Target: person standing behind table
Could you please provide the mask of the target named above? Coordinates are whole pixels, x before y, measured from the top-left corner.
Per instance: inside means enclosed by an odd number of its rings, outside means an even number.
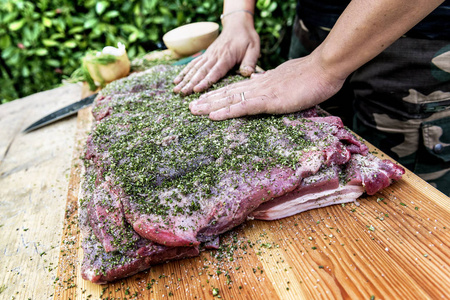
[[[448,195],[450,194],[450,30],[449,1],[435,0],[367,0],[339,1],[323,0],[319,1],[305,0],[300,1],[290,54],[294,58],[263,74],[254,74],[257,60],[260,53],[260,41],[253,24],[254,0],[240,1],[225,0],[222,18],[223,30],[219,37],[204,54],[186,66],[173,81],[177,84],[173,92],[188,94],[205,90],[224,76],[235,65],[240,64],[240,72],[245,76],[253,75],[251,80],[239,82],[215,91],[204,94],[190,104],[191,112],[195,114],[209,114],[210,119],[217,120],[262,113],[280,114],[302,110],[321,103],[333,96],[347,83],[354,89],[355,106],[354,130],[372,143]]]

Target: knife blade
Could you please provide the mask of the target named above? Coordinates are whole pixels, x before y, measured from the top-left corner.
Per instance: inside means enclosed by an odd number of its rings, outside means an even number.
[[[46,116],[35,122],[25,129],[24,128],[23,133],[27,133],[34,130],[42,127],[49,124],[66,117],[74,114],[78,112],[79,110],[92,104],[98,93],[92,95],[84,98],[74,103],[60,109]]]

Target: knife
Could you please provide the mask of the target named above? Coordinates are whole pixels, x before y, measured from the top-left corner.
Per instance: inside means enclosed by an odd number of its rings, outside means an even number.
[[[32,124],[22,132],[27,133],[34,130],[49,124],[66,117],[72,115],[76,113],[81,109],[91,105],[96,97],[98,93],[92,95],[82,99],[81,100],[60,109],[48,115]]]

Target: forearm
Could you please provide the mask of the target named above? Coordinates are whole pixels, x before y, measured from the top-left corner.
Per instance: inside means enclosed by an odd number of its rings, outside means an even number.
[[[346,9],[337,22],[323,43],[317,49],[317,53],[320,58],[320,63],[326,72],[332,71],[332,75],[341,78],[345,78],[354,71],[377,55],[399,38],[442,3],[442,0],[353,0]]]

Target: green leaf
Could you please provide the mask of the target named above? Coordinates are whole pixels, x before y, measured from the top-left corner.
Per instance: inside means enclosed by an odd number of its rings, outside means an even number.
[[[52,22],[51,19],[44,17],[43,16],[42,21],[43,25],[46,27],[50,27],[52,26]]]
[[[20,55],[17,51],[14,51],[11,56],[12,57],[9,57],[8,63],[11,65],[18,65],[20,61],[21,56]]]
[[[66,20],[60,18],[53,20],[53,23],[56,27],[59,32],[65,32],[66,26],[65,20],[66,22]]]
[[[24,27],[23,32],[23,36],[25,40],[29,42],[33,40],[33,36],[31,31],[30,28],[31,27]]]
[[[98,23],[98,20],[96,19],[89,19],[85,22],[84,27],[85,28],[91,28],[95,27]]]
[[[49,1],[47,0],[40,0],[37,5],[40,9],[42,11],[46,11],[48,7]]]
[[[48,65],[52,67],[56,67],[55,68],[60,66],[60,62],[58,60],[54,59],[48,59],[44,61],[46,62],[45,63]]]
[[[140,15],[141,13],[141,8],[140,4],[137,4],[135,5],[133,11],[134,9],[134,15]]]
[[[78,33],[83,31],[86,29],[82,26],[78,26],[71,28],[68,33],[71,34]]]
[[[158,1],[156,0],[147,0],[149,1],[144,1],[143,3],[144,9],[144,13],[151,12],[155,7]]]
[[[29,4],[24,1],[15,1],[14,0],[15,4],[19,10],[23,10],[25,5],[27,4]]]
[[[268,8],[269,11],[272,12],[277,8],[277,2],[272,2]]]
[[[135,24],[139,27],[143,27],[142,26],[144,20],[145,19],[140,16],[136,16],[135,20]]]
[[[73,48],[77,47],[77,45],[76,41],[72,40],[70,40],[65,42],[64,42],[63,46],[67,48]]]
[[[115,18],[115,17],[119,16],[119,12],[115,10],[110,10],[112,11],[109,11],[103,16],[107,19]]]
[[[10,46],[11,44],[11,39],[9,35],[2,35],[4,36],[0,36],[0,49],[4,49]]]
[[[30,71],[28,67],[27,66],[23,66],[22,71],[22,76],[25,77],[29,77],[30,73]]]
[[[163,24],[166,19],[163,17],[156,17],[156,16],[152,19],[153,23],[158,24]]]
[[[96,3],[95,9],[98,15],[101,15],[106,9],[109,5],[109,3],[105,1],[101,1]]]
[[[257,8],[261,10],[268,8],[271,2],[271,0],[258,0],[257,3]]]
[[[32,40],[34,41],[38,40],[39,37],[42,31],[41,29],[46,30],[41,26],[37,22],[33,24],[32,33]]]
[[[129,33],[130,32],[134,32],[139,30],[134,26],[129,24],[125,24],[121,26],[121,29],[124,31]]]
[[[127,53],[129,57],[135,57],[135,56],[137,52],[136,46],[132,46],[128,48]]]
[[[56,41],[49,39],[43,39],[42,42],[45,45],[43,46],[50,47],[51,47],[59,45],[60,43]]]
[[[56,14],[55,10],[50,10],[52,11],[48,11],[44,12],[44,16],[49,17],[54,17]]]
[[[138,39],[138,32],[134,32],[130,34],[128,38],[128,40],[131,44],[132,43]]]
[[[2,21],[3,24],[7,24],[13,22],[13,20],[17,18],[18,14],[17,10],[12,12],[8,12],[6,15],[5,13]]]
[[[35,54],[39,56],[44,56],[48,54],[48,50],[44,48],[38,48],[40,49],[36,49]]]
[[[54,40],[64,38],[65,36],[65,34],[61,33],[54,33],[56,34],[52,34],[50,37],[50,39]]]
[[[25,19],[23,19],[16,21],[12,22],[9,26],[9,29],[12,31],[16,31],[20,29],[24,26],[26,21]]]
[[[159,40],[159,36],[158,36],[157,32],[153,31],[150,31],[148,35],[149,39],[153,41],[157,41]]]
[[[159,10],[161,14],[161,15],[170,16],[172,15],[172,12],[167,8],[163,6],[162,5],[159,9]]]
[[[10,58],[16,50],[16,48],[12,46],[8,47],[1,52],[1,54],[2,58],[6,60]]]
[[[266,10],[263,11],[262,10],[260,14],[262,18],[266,18],[270,16],[270,12]]]

